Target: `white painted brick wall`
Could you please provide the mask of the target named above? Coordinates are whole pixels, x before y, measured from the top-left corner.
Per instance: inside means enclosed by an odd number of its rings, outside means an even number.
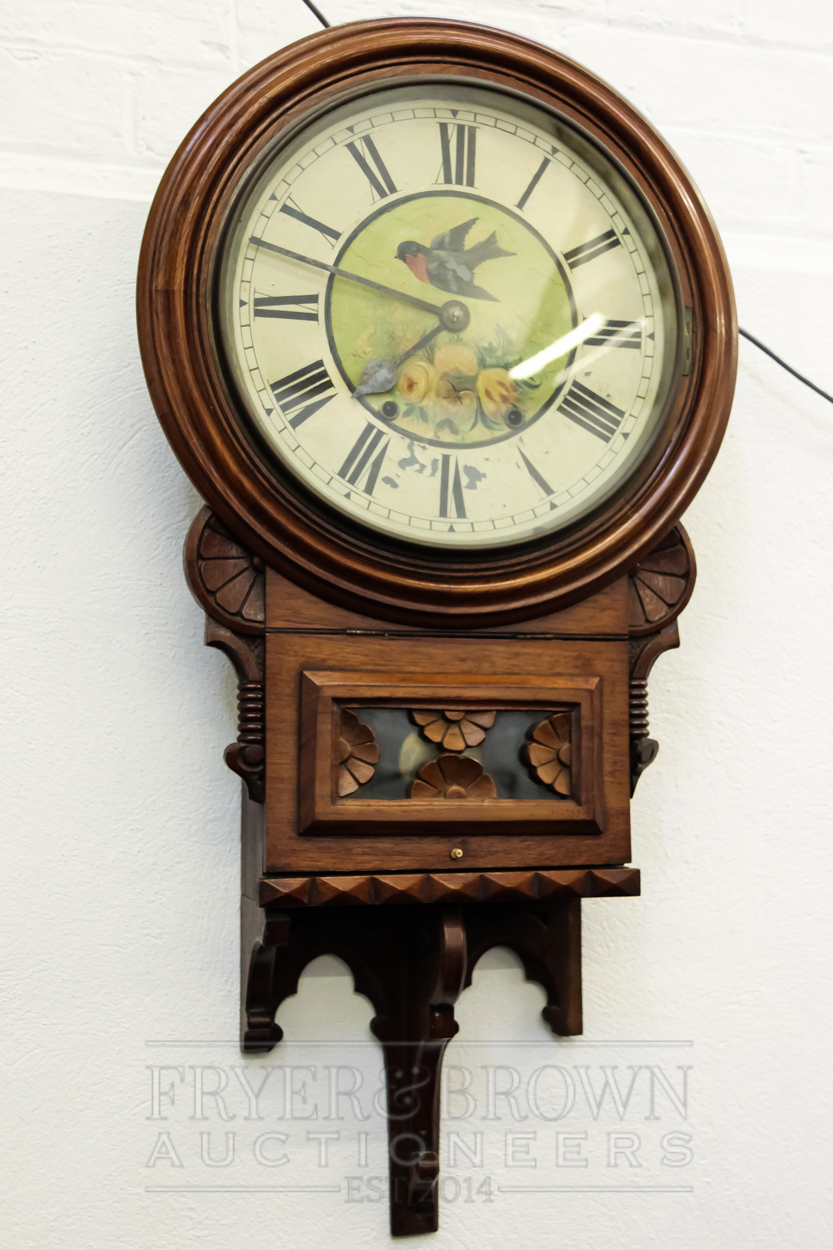
[[[332,959],[315,966],[280,1015],[289,1040],[268,1060],[242,1061],[236,1049],[237,783],[219,761],[233,733],[235,685],[225,660],[201,647],[201,616],[182,583],[179,548],[198,503],[153,418],[137,356],[133,308],[136,259],[148,204],[166,162],[200,112],[245,68],[318,25],[298,0],[5,0],[0,28],[0,193],[4,219],[0,524],[5,537],[3,778],[4,1124],[3,1246],[57,1250],[289,1246],[291,1250],[347,1250],[387,1239],[385,1203],[346,1202],[346,1175],[367,1176],[356,1156],[356,1132],[371,1133],[371,1168],[381,1169],[382,1120],[324,1122],[343,1133],[325,1170],[304,1121],[286,1123],[272,1104],[253,1122],[233,1064],[258,1081],[271,1064],[354,1064],[371,1083],[379,1056],[367,1042],[368,1007]],[[462,1026],[447,1063],[471,1068],[479,1097],[488,1066],[558,1064],[600,1082],[602,1065],[669,1071],[691,1066],[687,1121],[665,1100],[654,1122],[635,1101],[619,1119],[609,1104],[596,1117],[581,1096],[568,1116],[461,1120],[461,1095],[447,1098],[447,1128],[485,1131],[485,1167],[445,1169],[452,1178],[492,1178],[494,1203],[446,1190],[437,1249],[517,1245],[595,1250],[821,1247],[831,1243],[829,1208],[831,871],[829,554],[832,409],[743,342],[735,413],[719,460],[686,519],[700,560],[698,589],[682,620],[683,649],[662,659],[652,679],[652,720],[663,749],[634,802],[634,857],[645,873],[642,900],[585,904],[586,1038],[555,1044],[538,1018],[543,994],[500,952],[485,960],[457,1013]],[[828,296],[833,270],[833,6],[823,0],[702,0],[694,7],[667,0],[319,0],[332,22],[424,12],[515,29],[582,61],[632,99],[666,135],[703,189],[732,259],[742,323],[832,391]],[[214,1065],[228,1076],[231,1120],[192,1121],[187,1070],[165,1122],[148,1120],[151,1064]],[[255,1166],[250,1148],[257,1132],[288,1131],[288,1166]],[[608,1167],[607,1135],[619,1131],[641,1137],[643,1168]],[[691,1134],[692,1161],[678,1169],[659,1163],[658,1136],[669,1130]],[[558,1167],[555,1134],[586,1133],[587,1168]],[[215,1156],[233,1131],[239,1156],[224,1170],[200,1162],[200,1131],[210,1132]],[[160,1130],[168,1131],[184,1166],[146,1166]],[[531,1132],[535,1168],[514,1165],[507,1132]],[[515,1192],[520,1184],[557,1188],[545,1194]],[[195,1192],[158,1193],[152,1187],[192,1185]]]

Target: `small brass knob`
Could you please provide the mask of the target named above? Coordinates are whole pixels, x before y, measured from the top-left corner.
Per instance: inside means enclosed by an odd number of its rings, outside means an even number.
[[[462,848],[456,847],[451,850],[450,855],[451,859],[459,859],[463,857],[463,852]]]

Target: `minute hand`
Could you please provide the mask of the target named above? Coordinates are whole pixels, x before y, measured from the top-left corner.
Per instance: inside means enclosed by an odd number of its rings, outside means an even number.
[[[440,306],[337,267],[311,258],[253,236],[251,236],[249,242],[283,256],[320,269],[381,292],[435,315],[439,314]]]

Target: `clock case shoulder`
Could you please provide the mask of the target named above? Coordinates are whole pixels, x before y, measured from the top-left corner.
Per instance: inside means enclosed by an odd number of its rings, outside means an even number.
[[[187,584],[206,613],[205,643],[226,653],[238,675],[238,739],[225,750],[225,762],[245,782],[250,800],[262,804],[265,796],[265,695],[267,630],[356,637],[391,637],[390,623],[330,604],[268,569],[262,560],[247,549],[206,504],[190,526],[183,554]],[[685,527],[678,523],[620,583],[577,605],[533,622],[523,629],[504,624],[494,628],[495,638],[546,639],[620,635],[625,621],[628,649],[631,795],[642,773],[655,759],[660,745],[648,733],[647,683],[652,667],[661,654],[680,645],[677,619],[693,595],[697,562]],[[271,582],[271,601],[277,605],[267,626],[266,576]],[[420,633],[420,625],[411,625],[405,633]]]

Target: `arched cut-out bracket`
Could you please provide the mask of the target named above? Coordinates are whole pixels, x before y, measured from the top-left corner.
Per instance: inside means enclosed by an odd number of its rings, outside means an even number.
[[[338,955],[352,971],[355,990],[369,998],[376,1012],[370,1027],[383,1047],[387,1086],[391,1232],[395,1237],[427,1233],[438,1229],[439,1131],[439,1078],[445,1048],[458,1031],[453,1007],[483,953],[496,946],[507,946],[519,956],[529,980],[539,981],[548,996],[543,1015],[554,1034],[575,1035],[582,1031],[581,976],[581,897],[632,896],[639,893],[639,870],[626,868],[529,872],[430,874],[398,879],[382,877],[263,879],[260,902],[263,933],[244,950],[243,1052],[268,1053],[284,1036],[274,1018],[283,1000],[296,993],[303,969],[324,953]]]

